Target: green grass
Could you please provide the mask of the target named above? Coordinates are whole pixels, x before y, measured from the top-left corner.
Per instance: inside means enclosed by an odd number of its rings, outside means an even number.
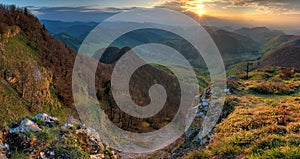
[[[52,150],[50,151],[54,151],[56,153],[61,154],[65,154],[69,155],[72,159],[79,159],[88,158],[89,156],[81,149],[77,147],[70,147],[63,145],[56,145],[50,149]]]
[[[44,129],[40,132],[38,132],[36,133],[36,137],[40,140],[50,142],[54,140],[56,136],[55,132],[56,134],[56,132],[50,129],[46,128]]]
[[[9,125],[12,121],[20,119],[26,116],[31,116],[43,112],[57,117],[61,120],[65,120],[72,111],[71,109],[64,106],[60,103],[58,98],[53,90],[52,86],[50,84],[50,98],[38,98],[39,101],[46,102],[37,105],[31,104],[29,97],[22,97],[22,91],[20,82],[22,73],[28,74],[32,73],[30,68],[38,66],[37,62],[39,59],[40,51],[39,47],[35,48],[34,44],[31,44],[30,39],[27,38],[22,31],[14,37],[7,38],[7,42],[5,39],[0,39],[0,40],[4,47],[4,51],[0,52],[0,62],[0,104],[0,124],[4,126]],[[26,86],[32,89],[36,89],[43,88],[47,83],[49,79],[45,79],[33,86]],[[6,81],[4,75],[9,74],[17,79],[17,83],[10,83]],[[44,73],[44,67],[38,67],[41,72]]]
[[[24,159],[29,158],[29,154],[27,153],[16,151],[14,151],[11,156],[12,159]]]
[[[289,78],[284,78],[280,75],[284,69],[280,68],[269,68],[267,69],[254,71],[250,73],[250,79],[248,80],[241,78],[237,75],[238,81],[232,82],[229,86],[235,89],[235,94],[229,95],[226,100],[228,107],[224,107],[224,111],[230,112],[227,118],[217,125],[214,131],[215,135],[204,150],[192,152],[187,158],[197,158],[197,156],[202,156],[202,154],[206,154],[211,158],[233,158],[238,157],[255,158],[299,158],[300,136],[300,116],[299,93],[298,91],[300,84],[299,76],[293,75]],[[294,91],[287,93],[280,93],[275,89],[266,88],[268,93],[250,89],[259,85],[263,85],[271,83],[278,84],[275,82],[281,82],[285,84],[279,84],[282,89],[286,87]],[[268,78],[264,77],[267,72]]]

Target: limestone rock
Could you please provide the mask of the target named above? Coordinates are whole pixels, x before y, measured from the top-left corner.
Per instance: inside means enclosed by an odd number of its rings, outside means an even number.
[[[42,130],[38,127],[38,125],[36,124],[32,121],[28,119],[23,119],[25,120],[22,120],[19,126],[14,128],[9,128],[9,133],[25,133],[30,131],[37,132]]]
[[[58,119],[47,114],[43,113],[42,114],[38,114],[32,118],[34,120],[39,119],[45,121],[47,123],[57,122],[58,120]]]

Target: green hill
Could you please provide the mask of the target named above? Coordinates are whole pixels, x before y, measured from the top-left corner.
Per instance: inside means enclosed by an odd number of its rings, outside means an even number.
[[[19,9],[14,6],[0,6],[0,132],[0,142],[1,146],[0,157],[2,157],[2,148],[9,152],[4,155],[13,158],[41,158],[45,156],[51,158],[87,158],[94,154],[99,158],[118,158],[109,146],[103,144],[88,134],[88,130],[77,119],[77,113],[74,106],[72,91],[72,74],[76,51],[66,46],[72,44],[73,48],[78,48],[81,39],[67,33],[60,32],[56,38],[64,40],[65,44],[48,33],[45,26],[25,9]],[[299,63],[300,38],[293,36],[275,36],[264,45],[246,36],[210,27],[206,27],[219,48],[227,66],[235,65],[241,68],[250,60],[254,60],[262,56],[261,52],[265,53],[264,57],[260,59],[255,71],[249,72],[248,79],[243,71],[237,74],[228,81],[228,87],[231,93],[227,95],[222,117],[209,138],[209,142],[202,143],[193,142],[182,151],[183,157],[194,158],[299,158],[300,145],[299,90],[300,86]],[[163,85],[168,95],[164,108],[153,117],[144,119],[132,117],[122,112],[112,97],[110,78],[116,61],[127,51],[132,47],[120,42],[109,48],[105,52],[105,56],[92,64],[98,64],[97,75],[93,75],[91,69],[83,64],[82,80],[88,80],[92,75],[96,78],[95,85],[88,84],[88,88],[96,88],[98,100],[109,119],[120,128],[140,133],[158,130],[170,122],[177,112],[181,98],[179,84],[173,73],[165,67],[158,65],[146,65],[138,69],[131,78],[129,88],[133,101],[143,106],[151,102],[148,92],[150,87],[155,84]],[[163,43],[178,48],[195,67],[202,89],[208,86],[210,82],[203,61],[197,57],[195,51],[189,47],[187,42],[173,35],[155,30],[149,30],[145,32],[136,32],[121,38],[134,41],[133,45],[154,41]],[[186,141],[184,136],[172,145],[153,154],[144,155],[150,158],[166,158],[172,156],[172,152]],[[47,123],[45,120],[32,118],[35,114],[44,112],[60,119]],[[37,131],[16,132],[11,131],[25,122],[30,123]],[[65,125],[73,114],[77,123],[72,126]],[[77,27],[73,27],[72,33],[85,28],[81,24]],[[188,78],[190,74],[183,67],[182,71]],[[76,36],[83,36],[83,34],[76,34]],[[10,149],[5,148],[7,143]],[[91,92],[85,92],[87,96]],[[95,56],[99,56],[96,51]],[[190,152],[187,156],[186,152]]]
[[[60,92],[58,87],[62,81],[67,79],[60,73],[56,73],[54,69],[50,69],[50,64],[54,57],[46,58],[49,55],[54,52],[61,52],[62,57],[64,53],[66,57],[75,52],[67,48],[60,42],[53,39],[35,17],[13,6],[8,7],[4,6],[1,6],[0,19],[0,47],[0,86],[1,90],[0,99],[1,103],[0,124],[7,124],[12,120],[19,119],[28,115],[32,115],[36,113],[44,111],[49,113],[52,115],[58,115],[62,118],[65,118],[70,111],[71,113],[71,105],[67,102],[63,102],[62,98],[66,99],[64,95]],[[58,61],[51,63],[56,65]],[[55,45],[57,49],[62,49],[60,50],[55,50]],[[49,60],[49,64],[45,62]],[[62,64],[66,65],[67,63]]]
[[[261,48],[264,45],[246,36],[241,35],[234,32],[227,31],[210,26],[204,26],[204,27],[212,37],[219,49],[223,57],[226,66],[249,60],[256,59],[262,55],[258,53]],[[181,38],[177,36],[160,30],[154,29],[143,29],[145,30],[140,30],[129,33],[120,37],[118,41],[113,44],[113,47],[123,48],[124,47],[129,47],[133,48],[134,46],[146,43],[153,42],[164,44],[174,47],[184,55],[188,57],[192,60],[196,59],[193,55],[194,50],[190,50],[191,47],[185,47],[189,44]],[[50,32],[54,34],[55,37],[63,41],[67,45],[77,50],[87,34],[97,25],[92,22],[70,22],[54,21],[44,20],[43,23]],[[139,26],[144,24],[139,23],[127,22],[113,22],[107,24],[107,31],[113,30],[116,25],[119,26],[130,27],[134,25]],[[197,58],[198,62],[198,67],[205,67],[202,59]],[[161,24],[148,24],[154,27]]]
[[[241,35],[243,35],[252,39],[262,44],[264,44],[274,37],[284,35],[284,32],[277,30],[271,30],[265,27],[256,27],[254,28],[242,28],[235,31],[237,33]]]
[[[275,48],[267,53],[262,59],[258,61],[258,65],[257,68],[260,68],[268,66],[272,66],[289,67],[294,68],[298,70],[300,70],[300,61],[299,63],[300,55],[300,37],[298,36],[293,36],[289,38],[276,48]]]

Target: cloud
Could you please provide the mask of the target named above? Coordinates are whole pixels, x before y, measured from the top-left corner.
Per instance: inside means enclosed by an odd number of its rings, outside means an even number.
[[[278,13],[282,14],[286,14],[293,13],[291,14],[300,13],[300,1],[298,0],[201,0],[203,1],[195,0],[169,0],[157,5],[160,7],[164,7],[176,10],[184,11],[188,8],[195,8],[199,7],[199,4],[203,4],[206,8],[223,9],[244,8],[254,8],[259,12]]]
[[[288,12],[293,11],[291,12],[299,11],[300,7],[300,1],[298,0],[224,0],[222,1],[230,2],[232,6],[246,7],[253,6],[251,7],[256,7],[259,9],[263,10],[267,10],[275,12],[281,11],[285,12]]]
[[[69,7],[45,7],[37,8],[39,7],[28,6],[28,7],[34,15],[35,15],[40,19],[63,20],[61,21],[93,21],[100,22],[113,15],[122,12],[132,9],[136,8],[135,7],[127,8],[116,8],[112,7],[104,8],[97,8],[97,6],[89,6]]]
[[[185,6],[186,5],[186,1],[184,0],[177,0],[172,1],[166,1],[159,3],[158,3],[156,7],[168,8],[171,9],[179,11],[182,11],[182,6]]]

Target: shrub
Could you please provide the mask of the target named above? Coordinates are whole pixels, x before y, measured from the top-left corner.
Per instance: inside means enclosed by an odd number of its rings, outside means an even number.
[[[88,154],[78,147],[73,147],[63,146],[59,144],[51,148],[51,152],[52,151],[56,152],[54,153],[59,155],[62,154],[65,156],[67,156],[66,158],[79,159],[87,158],[89,157]]]
[[[188,154],[185,158],[188,159],[209,159],[209,155],[206,151],[202,150],[196,150],[198,151],[194,151]]]
[[[288,79],[292,78],[295,73],[295,69],[293,68],[283,68],[280,73],[280,77],[284,79]]]
[[[236,156],[240,154],[241,154],[242,151],[240,147],[239,146],[235,146],[231,144],[225,143],[225,144],[219,147],[215,147],[210,151],[215,155],[220,155],[222,159],[223,158],[236,158],[233,156]]]
[[[45,126],[46,122],[43,120],[38,118],[34,118],[36,119],[33,119],[33,122],[37,124],[39,127],[44,126]]]
[[[251,152],[254,154],[260,154],[264,153],[265,150],[268,150],[273,149],[278,147],[283,146],[286,144],[284,137],[278,135],[272,134],[271,135],[261,138],[260,141],[259,141],[251,147]]]
[[[8,25],[4,23],[0,23],[0,34],[4,34],[5,33],[9,30],[9,26]]]
[[[272,94],[285,95],[289,95],[296,92],[295,91],[295,90],[291,88],[289,84],[286,84],[282,82],[276,81],[271,81],[269,82],[265,82],[257,84],[249,88],[252,90],[258,93],[265,94]]]
[[[238,98],[231,97],[227,97],[225,100],[222,113],[221,118],[226,118],[230,113],[234,111],[235,106],[237,106],[240,101]]]
[[[49,130],[51,129],[44,129],[40,132],[38,132],[37,131],[36,136],[39,140],[41,140],[45,141],[52,140],[55,138],[55,134],[54,133]]]
[[[287,138],[287,142],[289,143],[286,143],[290,146],[293,146],[300,147],[300,137],[295,135],[289,135]]]
[[[22,159],[29,158],[29,154],[21,151],[13,151],[11,157],[11,158],[16,159]]]
[[[269,150],[265,151],[259,156],[256,157],[258,158],[288,158],[293,159],[300,158],[300,148],[298,147],[278,147],[280,148],[276,148]]]
[[[288,130],[291,132],[296,133],[300,133],[300,123],[298,122],[296,123],[290,123],[288,126]]]

